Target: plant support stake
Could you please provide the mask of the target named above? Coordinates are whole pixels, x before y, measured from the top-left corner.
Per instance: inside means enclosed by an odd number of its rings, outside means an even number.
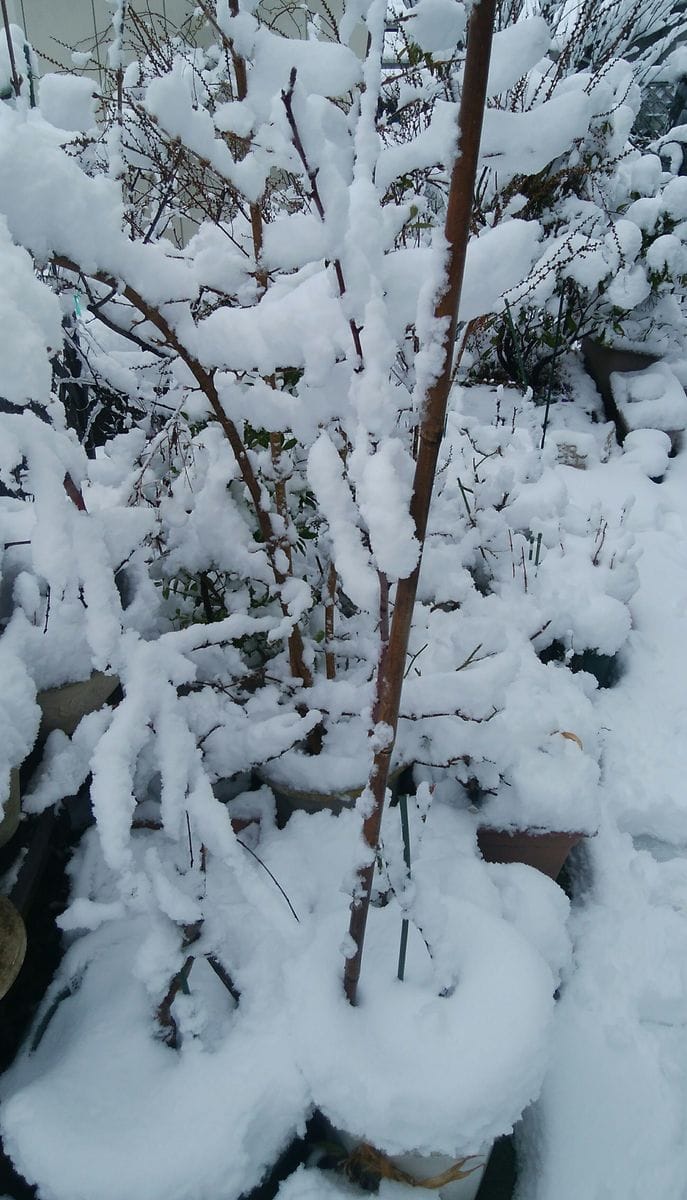
[[[0,4],[5,32],[6,37],[12,84],[15,92],[16,97],[19,97],[21,88],[21,80],[17,70],[8,12],[6,4],[6,0],[0,0]]]
[[[445,421],[451,382],[454,343],[465,264],[486,95],[496,0],[479,0],[473,6],[468,29],[467,49],[459,116],[459,151],[452,171],[444,233],[449,247],[446,285],[435,306],[435,320],[446,325],[442,371],[428,391],[421,425],[410,510],[420,548],[417,565],[411,575],[398,583],[389,639],[381,648],[378,670],[374,722],[388,726],[393,736],[376,752],[368,785],[375,802],[362,827],[370,852],[370,862],[361,869],[351,911],[349,934],[355,949],[344,965],[344,991],[349,1002],[355,1006],[386,789],[399,712],[406,658],[434,480]]]
[[[404,861],[408,879],[410,879],[411,871],[411,860],[410,835],[408,813],[408,797],[402,793],[399,797],[399,805],[401,820],[404,855]],[[409,927],[409,922],[408,918],[403,918],[402,923],[397,974],[398,980],[403,981],[405,972],[405,968]]]

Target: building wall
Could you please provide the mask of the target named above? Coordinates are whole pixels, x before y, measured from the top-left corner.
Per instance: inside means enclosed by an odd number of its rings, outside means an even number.
[[[106,49],[112,29],[112,7],[104,0],[8,0],[9,19],[23,28],[29,41],[38,55],[41,72],[59,69],[73,69],[71,54],[72,49],[85,52],[95,47],[93,59],[83,70],[101,80],[103,65],[106,61]],[[129,6],[139,13],[152,15],[152,19],[160,24],[179,28],[182,23],[192,17],[195,6],[193,0],[129,0]]]
[[[29,41],[38,55],[41,72],[73,68],[71,50],[86,52],[94,48],[93,58],[82,71],[103,82],[103,67],[107,59],[107,46],[112,30],[112,6],[105,0],[7,0],[10,21],[23,27]],[[296,0],[261,0],[259,11],[262,17],[285,36],[302,38],[306,36],[306,8],[323,15],[325,10],[320,0],[308,0],[307,6]],[[163,28],[173,31],[192,19],[196,6],[194,0],[128,0],[128,7]],[[327,1],[327,6],[337,19],[343,11],[343,0]],[[364,40],[359,35],[353,44],[357,52],[364,51]]]

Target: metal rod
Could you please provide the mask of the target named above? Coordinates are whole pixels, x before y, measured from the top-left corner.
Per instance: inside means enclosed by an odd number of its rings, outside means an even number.
[[[20,97],[21,79],[18,73],[16,63],[14,52],[14,48],[11,35],[9,19],[6,0],[0,0],[7,44],[11,71],[11,77],[16,96]]]

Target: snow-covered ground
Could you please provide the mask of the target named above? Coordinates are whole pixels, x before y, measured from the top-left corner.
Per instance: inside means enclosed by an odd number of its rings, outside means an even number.
[[[451,884],[461,904],[476,901],[520,928],[564,977],[547,1040],[549,1063],[539,1099],[527,1111],[517,1131],[520,1170],[516,1200],[685,1200],[687,1191],[687,816],[682,784],[687,772],[687,647],[684,636],[687,607],[687,449],[667,459],[668,437],[659,431],[640,431],[603,461],[608,428],[588,421],[584,377],[578,377],[578,403],[554,406],[550,446],[575,442],[589,451],[587,469],[555,465],[571,512],[623,512],[624,536],[630,538],[640,582],[629,602],[632,627],[621,653],[623,674],[615,687],[589,691],[601,742],[600,826],[575,864],[575,898],[568,922],[574,949],[569,966],[561,939],[565,911],[554,913],[553,886],[523,866],[486,867],[475,858],[469,814],[438,810],[426,865],[438,887],[441,847],[461,846],[460,872]],[[92,926],[92,932],[74,942],[61,973],[77,978],[92,959],[110,956],[101,978],[90,967],[80,990],[61,1008],[37,1053],[9,1074],[9,1093],[19,1084],[19,1094],[5,1106],[4,1127],[12,1157],[39,1183],[41,1196],[91,1199],[93,1179],[101,1178],[98,1194],[118,1200],[122,1179],[122,1145],[127,1145],[127,1189],[141,1187],[150,1166],[145,1196],[161,1195],[174,1184],[183,1200],[216,1200],[239,1193],[246,1165],[235,1155],[235,1179],[227,1174],[226,1136],[218,1140],[208,1112],[232,1113],[232,1137],[255,1157],[247,1177],[257,1178],[289,1137],[295,1111],[307,1115],[311,1092],[334,1113],[338,1103],[329,1083],[336,1075],[322,1069],[321,1046],[335,1047],[343,1009],[313,1057],[297,1044],[300,1025],[310,1044],[316,1023],[316,954],[306,972],[315,1005],[311,1015],[297,985],[289,999],[287,959],[297,954],[301,935],[276,894],[271,897],[290,955],[260,987],[272,997],[287,983],[268,1053],[262,1045],[263,1092],[276,1102],[264,1109],[252,1032],[245,1042],[243,1089],[237,1089],[237,1041],[216,1052],[227,1031],[226,998],[210,974],[197,982],[211,1000],[205,1016],[191,1007],[181,1015],[190,1035],[199,1039],[173,1070],[166,1050],[148,1038],[144,990],[131,991],[131,955],[139,949],[139,934],[121,936],[115,910],[93,833],[77,857],[71,930]],[[260,848],[302,915],[322,903],[323,889],[303,875],[302,862],[323,854],[322,836],[331,817],[295,819],[281,834],[264,829]],[[465,1069],[470,1046],[481,1064],[469,1073],[486,1081],[485,1063],[498,1059],[480,1000],[473,1030],[459,1012],[450,1035],[456,1077]],[[483,994],[498,997],[505,1014],[529,1011],[518,991],[540,969],[524,942],[511,942],[518,961],[507,980],[502,960]],[[280,1200],[307,1200],[356,1194],[349,1183],[314,1169],[301,1169],[280,1187]],[[491,1080],[486,1096],[490,1122],[503,1131],[524,1102],[511,1079],[510,1096]],[[468,1153],[479,1143],[480,1114],[473,1103],[459,1118]],[[250,1085],[269,1125],[259,1129],[260,1157],[246,1099]],[[186,1183],[189,1148],[183,1139],[186,1128],[194,1128],[194,1191]],[[346,902],[336,886],[332,893],[335,932],[344,926]],[[404,1184],[384,1181],[379,1192],[387,1200],[414,1195]],[[413,1087],[442,1071],[419,1061],[412,1067]],[[512,1074],[523,1094],[535,1094],[519,1057]],[[404,1035],[389,1025],[392,1041],[413,1045],[414,1014]],[[90,896],[114,922],[97,930]],[[455,936],[477,918],[455,909]],[[465,399],[466,411],[489,401],[486,389]],[[344,872],[344,862],[322,868],[322,878],[339,879]],[[522,602],[538,602],[533,571]],[[129,1105],[120,1104],[134,1077],[140,1080]],[[366,1079],[367,1048],[363,1045],[357,1078]],[[268,889],[259,904],[270,899],[269,884],[259,876],[249,886]],[[134,1007],[141,1009],[138,1040],[132,1036]],[[369,1098],[369,1118],[388,1105]],[[410,1115],[409,1131],[417,1128],[417,1112],[399,1107]],[[544,1045],[536,1032],[529,1061]],[[103,1145],[111,1159],[105,1188]],[[163,1078],[168,1103],[156,1102]],[[541,421],[541,409],[529,409],[531,421]],[[117,1126],[119,1137],[97,1139]],[[179,1146],[178,1160],[164,1145]],[[504,1112],[493,1116],[500,1095]]]
[[[459,320],[475,325],[461,368],[477,387],[455,390],[430,517],[397,735],[383,714],[388,614],[421,554],[412,519],[413,435],[441,361],[444,238],[435,222],[436,180],[447,184],[455,146],[455,76],[438,92],[431,61],[421,90],[386,91],[384,2],[351,0],[341,35],[368,9],[369,50],[363,65],[346,44],[282,38],[236,6],[217,5],[221,46],[123,73],[127,100],[99,143],[90,81],[44,76],[35,109],[15,78],[0,112],[0,309],[4,316],[0,545],[16,553],[5,571],[7,622],[0,648],[0,782],[26,758],[40,726],[35,693],[103,670],[121,680],[120,704],[86,717],[72,740],[55,730],[24,810],[35,814],[73,794],[91,773],[95,822],[72,859],[72,901],[60,920],[68,949],[29,1040],[0,1084],[0,1127],[9,1154],[45,1200],[227,1200],[248,1195],[314,1110],[383,1151],[471,1157],[518,1123],[521,1200],[686,1200],[687,1060],[684,1064],[687,826],[682,803],[682,631],[687,605],[687,450],[668,461],[668,429],[685,429],[683,288],[687,274],[687,178],[627,144],[641,99],[634,65],[610,60],[590,75],[539,18],[497,32],[488,96],[521,89],[486,109],[481,234],[470,243]],[[621,385],[615,398],[631,431],[621,451],[577,362],[545,439],[543,375],[582,334],[573,300],[594,313],[593,334],[619,333],[665,360]],[[392,811],[377,846],[359,836],[371,793],[341,815],[297,813],[278,829],[271,787],[356,792],[370,775],[371,755],[394,743],[397,765],[414,764],[418,789],[410,817],[412,870]],[[64,316],[126,405],[129,422],[90,462],[49,393]],[[519,863],[487,864],[477,852],[477,824],[591,834],[578,863],[574,907],[552,881]],[[176,249],[155,228],[197,159],[234,204]],[[382,902],[372,909],[359,1006],[347,1006],[341,987],[351,895],[377,855]],[[259,857],[235,838],[224,783],[262,771]],[[423,54],[456,42],[465,12],[451,0],[421,0],[411,18]],[[130,221],[128,185],[143,169],[157,185],[160,153],[174,186],[151,223]],[[350,1184],[307,1167],[282,1185],[280,1200],[351,1193]],[[520,358],[533,328],[539,360],[516,368],[521,390],[492,388],[494,356]],[[603,691],[580,662],[621,657],[619,684]],[[124,0],[116,0],[110,66],[121,66]],[[34,260],[60,269],[60,301],[34,273]],[[399,930],[412,924],[406,975],[396,979]],[[395,131],[396,114],[412,102],[429,105]],[[406,1184],[384,1181],[383,1200],[410,1194]],[[493,342],[506,294],[509,327]],[[550,190],[530,183],[550,166]]]
[[[574,966],[557,1007],[553,1059],[540,1101],[526,1118],[520,1142],[525,1169],[516,1192],[520,1200],[682,1200],[687,1194],[687,685],[687,455],[684,450],[671,461],[663,483],[644,482],[629,520],[642,552],[639,562],[640,587],[632,602],[633,628],[625,654],[625,674],[616,688],[600,692],[596,701],[604,738],[604,811],[599,835],[589,842],[586,887],[573,909]],[[609,466],[580,477],[580,486],[613,486]]]

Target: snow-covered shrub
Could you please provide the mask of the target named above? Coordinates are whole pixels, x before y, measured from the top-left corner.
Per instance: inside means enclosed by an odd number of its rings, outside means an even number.
[[[513,87],[496,97],[485,137],[493,141],[480,193],[479,221],[490,228],[510,214],[538,222],[541,238],[538,258],[522,283],[504,293],[504,305],[496,316],[476,321],[467,336],[468,379],[501,378],[531,387],[540,399],[546,397],[562,355],[585,335],[608,342],[621,339],[654,355],[675,352],[684,340],[685,328],[681,302],[687,277],[682,180],[663,167],[656,153],[647,153],[633,130],[641,103],[643,86],[656,72],[655,62],[667,53],[679,27],[679,6],[672,0],[647,10],[642,4],[608,0],[588,24],[586,4],[573,15],[557,4],[542,6],[555,34],[546,54]],[[513,147],[504,139],[516,113],[529,119],[530,140]],[[563,111],[568,127],[558,119]]]
[[[121,631],[127,620],[122,611],[115,576],[118,568],[133,555],[149,525],[146,515],[111,503],[102,512],[86,487],[87,461],[83,450],[65,424],[63,407],[52,393],[51,357],[63,338],[59,303],[46,284],[36,277],[31,259],[25,250],[11,242],[4,219],[0,224],[0,303],[6,335],[0,372],[0,652],[6,665],[3,675],[3,777],[0,781],[0,796],[5,794],[4,769],[19,765],[35,742],[40,714],[35,702],[36,692],[89,677],[94,670],[114,670]],[[89,772],[86,762],[76,788]],[[89,512],[84,502],[83,489],[87,491]]]
[[[121,639],[117,597],[112,599],[110,666],[120,675],[125,697],[93,753],[94,805],[105,850],[128,904],[149,890],[127,847],[132,816],[158,790],[159,820],[170,838],[225,855],[232,836],[227,810],[212,794],[217,780],[278,760],[295,785],[315,776],[324,790],[361,785],[369,772],[376,667],[397,580],[411,573],[419,552],[409,511],[416,424],[437,363],[432,314],[444,249],[418,217],[431,211],[431,189],[445,188],[454,145],[455,95],[463,62],[461,5],[438,16],[459,46],[439,80],[426,63],[418,77],[425,114],[415,137],[387,120],[381,94],[397,85],[381,71],[385,12],[375,3],[365,19],[376,42],[363,63],[343,42],[286,40],[246,11],[220,5],[207,24],[202,46],[177,38],[121,68],[117,41],[111,60],[119,83],[100,134],[83,110],[83,89],[68,79],[41,92],[45,114],[8,105],[0,109],[0,181],[11,234],[78,291],[85,315],[81,337],[97,347],[104,375],[129,393],[135,372],[144,380],[136,399],[158,416],[115,438],[89,468],[93,498],[104,511],[111,502],[139,515],[150,579]],[[468,315],[484,315],[527,272],[537,252],[538,223],[506,217],[470,247],[464,301]],[[520,53],[515,67],[509,30],[498,35],[494,60],[498,88],[511,87],[549,39],[542,21],[515,26]],[[528,113],[514,113],[515,146],[529,144]],[[351,9],[340,26],[342,39],[351,35],[357,16]],[[574,120],[555,139],[560,149],[576,132]],[[486,276],[485,266],[498,256],[503,268]],[[125,567],[136,582],[142,558]],[[104,341],[99,324],[123,340]]]
[[[484,809],[483,819],[512,827],[594,828],[598,819],[598,745],[592,697],[599,681],[608,683],[631,628],[629,603],[637,586],[634,541],[624,528],[625,512],[605,512],[591,499],[585,507],[582,488],[572,492],[556,456],[556,443],[541,451],[541,411],[530,401],[502,392],[477,399],[477,389],[467,389],[450,416],[425,560],[402,712],[401,735],[408,759],[433,770],[432,778],[451,779],[460,786],[454,796]]]
[[[345,922],[356,883],[376,858],[361,834],[370,792],[353,811],[275,827],[265,793],[259,860],[236,840],[222,782],[257,767],[283,771],[289,785],[328,791],[364,786],[376,753],[391,751],[394,731],[373,715],[397,590],[414,572],[421,551],[410,509],[419,431],[428,393],[441,370],[443,325],[434,316],[447,262],[444,235],[433,230],[455,151],[456,102],[464,56],[461,45],[435,88],[433,61],[420,70],[424,109],[416,132],[394,127],[382,102],[385,5],[375,0],[345,11],[340,42],[285,39],[236,4],[209,6],[202,44],[174,39],[123,69],[117,39],[111,60],[119,82],[103,131],[82,137],[19,103],[0,107],[0,196],[12,238],[80,291],[86,331],[125,393],[141,367],[144,417],[109,442],[89,465],[76,441],[62,430],[75,486],[83,483],[89,516],[53,501],[63,525],[65,587],[93,584],[109,618],[87,629],[90,649],[120,677],[124,697],[102,727],[91,721],[52,754],[36,807],[88,764],[96,829],[87,839],[65,928],[78,934],[63,973],[71,991],[36,1051],[11,1079],[2,1118],[12,1152],[30,1176],[73,1198],[72,1154],[57,1153],[89,1119],[93,1156],[79,1167],[89,1195],[122,1188],[119,1147],[153,1123],[160,1145],[180,1146],[191,1108],[203,1129],[176,1189],[179,1196],[246,1192],[312,1105],[381,1146],[471,1152],[512,1123],[540,1085],[554,988],[565,957],[565,901],[547,882],[480,863],[469,818],[439,802],[429,815],[415,910],[411,890],[372,918],[370,983],[359,1009],[347,1007],[341,991]],[[479,546],[453,483],[437,509],[453,531],[465,612],[433,611],[438,573],[431,569],[415,632],[428,628],[428,661],[440,665],[446,639],[449,679],[421,676],[419,646],[410,665],[405,714],[412,732],[399,738],[398,756],[420,754],[425,729],[441,759],[465,754],[525,802],[528,783],[567,804],[566,774],[583,788],[595,784],[594,732],[589,700],[564,669],[540,663],[528,641],[529,594],[524,592],[522,626],[492,621],[490,604],[508,610],[503,568],[485,597],[467,568]],[[462,320],[493,313],[538,257],[539,222],[507,213],[469,247]],[[541,58],[549,34],[540,20],[501,33],[494,60],[496,92]],[[389,933],[403,911],[411,914],[435,951],[430,960],[418,933],[415,976],[395,987]],[[157,1154],[144,1173],[127,1161],[126,1191],[150,1200],[167,1193],[180,1159]],[[534,520],[527,473],[546,475],[522,443],[515,470],[526,513],[512,531],[524,539]],[[582,120],[576,93],[545,152],[565,154]],[[531,113],[507,113],[512,163],[533,144]],[[441,3],[438,40],[461,38],[462,5]],[[134,598],[122,608],[114,583],[110,530]],[[363,61],[344,43],[361,19],[371,40]],[[484,524],[497,512],[498,479],[485,479]],[[113,1018],[89,1018],[83,1040],[74,1023],[101,1000]],[[479,998],[486,987],[499,1036],[482,1022]],[[35,1113],[54,1133],[34,1156]],[[133,346],[127,363],[121,341],[104,342],[98,322]],[[368,1093],[361,1095],[359,1067],[373,1053]],[[465,701],[459,692],[475,668],[479,685]],[[86,555],[80,531],[103,528]],[[431,4],[417,14],[432,42]],[[154,1021],[177,1055],[151,1039]],[[420,1060],[433,1064],[419,1099]],[[528,920],[535,891],[546,915]],[[255,1131],[265,1124],[270,1137],[259,1149]]]

